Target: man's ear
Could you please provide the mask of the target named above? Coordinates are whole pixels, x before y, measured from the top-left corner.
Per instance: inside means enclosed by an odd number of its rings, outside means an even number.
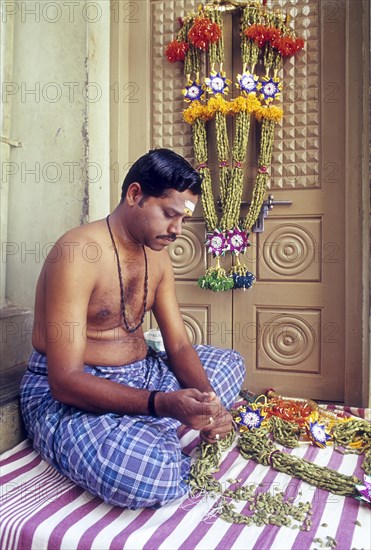
[[[129,185],[129,186],[127,190],[126,197],[125,197],[127,202],[129,206],[133,206],[141,201],[143,197],[141,186],[138,182],[134,182]]]

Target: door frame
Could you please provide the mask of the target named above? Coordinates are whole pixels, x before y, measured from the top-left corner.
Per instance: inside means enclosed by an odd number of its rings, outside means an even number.
[[[345,211],[346,286],[345,305],[346,324],[345,361],[345,404],[371,407],[370,384],[370,282],[370,229],[369,146],[369,86],[370,82],[369,63],[370,38],[368,33],[369,27],[370,0],[353,1],[346,0],[346,94],[346,130],[345,141],[346,147],[345,170],[346,184]],[[354,285],[354,275],[361,274],[360,284]],[[360,98],[359,103],[355,98]]]
[[[370,233],[369,142],[368,96],[369,82],[369,52],[370,40],[368,32],[369,26],[370,0],[345,0],[346,14],[346,79],[345,83],[346,101],[346,147],[345,170],[346,184],[345,211],[346,256],[345,275],[346,280],[345,303],[346,326],[345,359],[345,405],[371,407],[370,324],[370,266]],[[117,102],[111,92],[110,123],[110,136],[111,166],[124,167],[151,146],[151,66],[150,62],[151,40],[151,1],[141,3],[138,12],[124,13],[117,10],[118,0],[111,0],[111,85],[122,89],[122,84],[135,83],[140,91],[139,102],[122,102],[119,92]],[[121,183],[117,178],[117,170],[111,169],[110,191],[112,208],[117,204]],[[360,283],[354,286],[354,278],[361,272]],[[135,59],[129,55],[131,51],[135,52]],[[139,4],[129,1],[126,6]],[[354,98],[361,98],[358,103]]]

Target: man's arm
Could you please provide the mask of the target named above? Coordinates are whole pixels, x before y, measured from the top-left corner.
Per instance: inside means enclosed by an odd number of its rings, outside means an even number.
[[[162,260],[164,267],[162,278],[156,291],[155,301],[152,310],[156,319],[163,338],[166,351],[172,370],[183,388],[196,388],[201,391],[206,392],[214,391],[207,377],[199,358],[190,341],[182,319],[176,297],[173,272],[169,256],[165,253]]]
[[[176,297],[173,270],[169,257],[167,253],[164,262],[164,272],[156,293],[155,303],[152,309],[160,329],[171,368],[183,388],[195,388],[202,392],[209,392],[210,399],[209,403],[212,408],[213,423],[206,427],[202,437],[208,442],[213,441],[216,434],[222,437],[228,433],[232,427],[232,417],[221,404],[220,400],[215,394],[199,358],[190,341],[182,319]],[[164,402],[161,395],[159,401],[161,407]]]

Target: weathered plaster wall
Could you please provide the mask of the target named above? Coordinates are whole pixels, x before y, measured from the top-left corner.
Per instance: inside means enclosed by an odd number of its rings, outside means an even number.
[[[9,184],[8,229],[6,250],[6,298],[12,303],[32,308],[36,282],[44,260],[53,242],[67,230],[82,223],[106,216],[109,206],[109,1],[44,2],[20,0],[14,4],[3,2],[3,17],[14,19],[13,81],[6,83],[5,99],[12,102],[11,138],[22,142],[22,147],[12,148],[10,160],[4,171]]]

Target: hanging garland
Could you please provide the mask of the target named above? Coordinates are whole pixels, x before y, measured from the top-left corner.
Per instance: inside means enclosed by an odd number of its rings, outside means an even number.
[[[283,58],[294,55],[304,47],[304,41],[296,37],[282,15],[273,14],[257,1],[247,1],[237,6],[230,4],[231,9],[239,12],[241,32],[241,73],[237,75],[235,86],[241,93],[233,99],[227,100],[231,83],[223,70],[224,58],[223,24],[222,11],[226,8],[218,2],[200,5],[198,11],[187,14],[176,37],[166,48],[166,56],[170,62],[184,61],[185,87],[182,92],[187,105],[183,113],[183,120],[191,126],[195,159],[202,178],[202,203],[207,233],[206,247],[216,261],[198,281],[199,287],[216,291],[222,291],[239,288],[250,288],[255,277],[239,259],[250,245],[249,234],[260,212],[269,179],[269,168],[271,164],[275,125],[282,119],[283,109],[273,104],[279,99],[282,87],[278,74]],[[250,125],[253,115],[260,125],[260,146],[256,180],[254,184],[251,203],[245,218],[241,219],[240,208],[244,184],[244,164],[246,160]],[[210,169],[208,165],[208,148],[207,129],[214,128],[219,169],[219,184],[221,216],[217,212]],[[220,258],[230,252],[235,260],[227,273],[220,265]],[[235,134],[231,147],[228,138],[228,120],[231,116],[235,118]],[[210,67],[209,75],[201,80],[200,75],[202,62]],[[261,77],[254,73],[259,62],[265,68],[265,75]],[[232,153],[232,166],[228,163]]]
[[[202,496],[205,492],[220,496],[219,503],[210,511],[210,517],[219,517],[229,522],[243,524],[291,526],[301,522],[300,530],[310,530],[312,512],[310,503],[300,503],[295,505],[280,492],[272,496],[250,484],[241,487],[240,480],[228,480],[231,486],[238,484],[236,489],[228,489],[212,475],[219,471],[222,453],[230,447],[238,434],[237,449],[246,460],[250,459],[335,494],[355,498],[371,506],[371,424],[365,420],[349,417],[342,413],[335,413],[318,406],[315,402],[307,399],[284,397],[269,390],[265,396],[246,398],[243,403],[231,411],[236,428],[222,440],[212,444],[201,443],[198,449],[198,459],[191,467],[189,482],[191,496]],[[343,474],[327,467],[320,466],[276,448],[275,441],[285,447],[292,448],[304,442],[322,448],[332,444],[336,452],[347,453],[364,454],[362,468],[365,472],[363,482],[355,476]],[[235,511],[233,502],[243,500],[249,503],[249,515],[244,515]]]

